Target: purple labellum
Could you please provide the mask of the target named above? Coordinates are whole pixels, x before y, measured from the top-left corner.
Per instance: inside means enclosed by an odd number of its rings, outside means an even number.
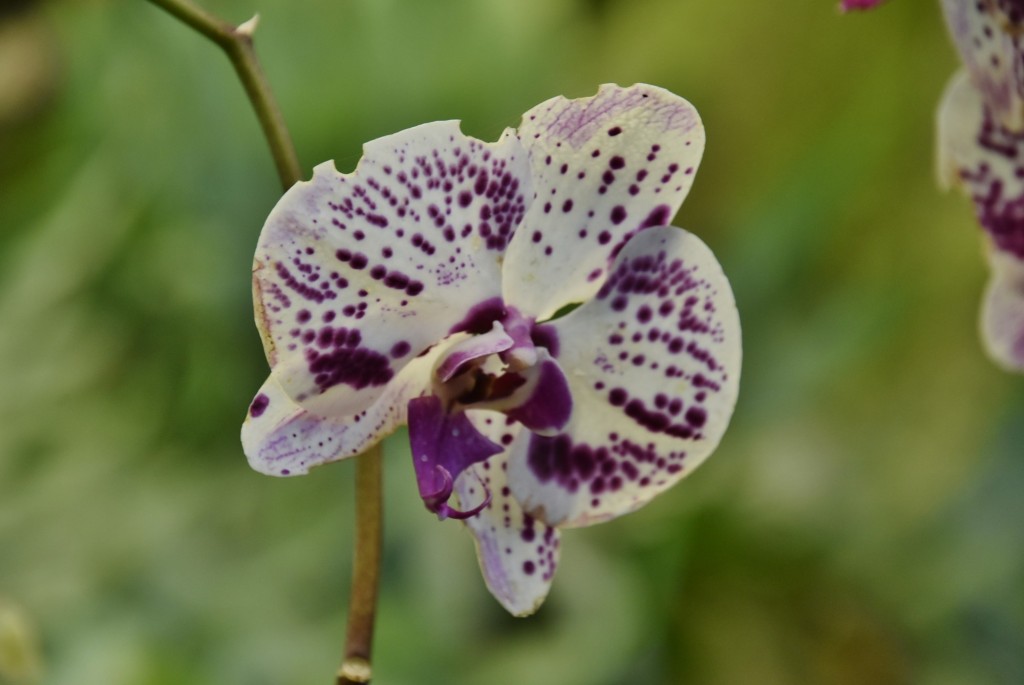
[[[462,511],[453,508],[447,503],[452,493],[454,481],[468,467],[502,451],[501,447],[480,433],[462,412],[451,414],[445,411],[440,400],[435,395],[412,399],[408,405],[409,436],[419,492],[427,508],[438,515],[439,519],[451,518],[464,519],[475,515],[490,503],[490,495],[488,491],[483,502],[470,510]]]

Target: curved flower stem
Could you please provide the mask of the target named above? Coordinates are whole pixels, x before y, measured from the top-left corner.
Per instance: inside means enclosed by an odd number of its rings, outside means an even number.
[[[337,685],[363,684],[370,681],[370,659],[380,571],[382,503],[381,450],[379,444],[356,459],[356,534],[353,573],[344,659],[337,675]],[[271,150],[282,186],[286,190],[302,179],[301,168],[289,133],[256,57],[252,37],[257,21],[256,17],[236,27],[209,13],[188,0],[149,0],[220,46],[232,62],[258,117]]]
[[[382,522],[381,492],[382,486],[381,449],[379,444],[359,456],[356,461],[356,536],[353,563],[353,571],[344,659],[337,675],[337,685],[355,685],[369,682],[371,675],[370,659],[376,606],[381,555]]]
[[[257,23],[258,16],[236,27],[197,6],[189,0],[149,0],[203,35],[222,48],[235,68],[259,120],[270,147],[283,188],[286,190],[303,177],[292,141],[279,109],[257,59],[252,39]]]

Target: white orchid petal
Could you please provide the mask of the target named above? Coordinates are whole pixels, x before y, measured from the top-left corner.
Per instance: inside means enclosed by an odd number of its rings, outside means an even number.
[[[1016,134],[1002,127],[993,119],[977,91],[963,74],[957,74],[948,86],[939,109],[939,155],[940,175],[947,185],[958,185],[973,199],[979,222],[989,234],[996,249],[1024,258],[1024,133]]]
[[[351,174],[339,174],[329,162],[316,167],[313,179],[290,188],[272,212],[260,237],[254,265],[256,316],[272,372],[287,394],[306,409],[325,416],[350,415],[369,407],[405,364],[458,327],[473,306],[496,297],[500,291],[500,265],[507,242],[520,221],[532,192],[526,155],[510,131],[496,144],[485,144],[462,134],[456,121],[422,125],[366,144],[360,166]]]
[[[981,318],[982,336],[989,354],[999,365],[1009,371],[1024,373],[1024,261],[1013,255],[996,250],[990,250],[992,274],[984,297]]]
[[[1024,131],[1024,71],[1020,66],[1024,56],[1024,44],[1021,39],[1024,28],[1019,3],[1012,0],[942,0],[941,4],[951,34],[972,81],[1001,125],[1013,131]]]
[[[450,340],[436,346],[424,355],[413,360],[386,385],[383,392],[370,407],[350,416],[322,417],[305,410],[291,399],[272,375],[263,385],[251,404],[241,431],[243,450],[254,470],[268,475],[279,476],[304,475],[313,467],[361,454],[406,421],[408,401],[429,389],[429,370],[447,348],[461,337],[455,336]]]
[[[594,97],[578,99],[553,98],[525,113],[518,135],[530,156],[534,198],[509,247],[503,274],[503,289],[506,301],[527,315],[542,321],[566,304],[586,301],[598,291],[616,254],[633,234],[646,228],[668,224],[689,191],[704,148],[704,130],[696,110],[685,100],[660,88],[638,83],[628,88],[605,84]]]
[[[989,113],[978,92],[964,74],[957,74],[947,88],[939,112],[939,156],[940,176],[946,185],[957,185],[973,200],[978,221],[987,232],[992,274],[984,299],[981,315],[981,332],[988,353],[1000,366],[1013,371],[1024,371],[1024,133],[1012,133],[997,123]]]
[[[521,434],[514,444],[509,465],[511,489],[525,510],[557,527],[589,525],[635,510],[694,470],[715,449],[729,422],[737,396],[741,356],[739,321],[731,289],[712,253],[698,238],[680,229],[665,226],[640,233],[628,243],[616,261],[611,276],[595,299],[553,324],[563,345],[559,359],[571,386],[574,408],[569,424],[555,437]]]
[[[463,508],[473,506],[483,500],[487,490],[492,500],[479,514],[463,522],[475,540],[482,574],[492,595],[513,615],[524,616],[535,612],[547,596],[559,560],[560,536],[558,531],[524,513],[509,489],[507,469],[508,451],[504,451],[468,468],[454,485]],[[473,410],[466,413],[476,427],[493,441],[508,446],[518,432],[524,432],[521,427],[495,412]]]

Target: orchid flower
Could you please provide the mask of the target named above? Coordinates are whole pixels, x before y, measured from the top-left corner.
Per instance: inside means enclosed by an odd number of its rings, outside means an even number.
[[[292,186],[272,211],[260,236],[254,264],[255,316],[272,372],[250,407],[242,432],[243,448],[254,470],[284,477],[363,452],[401,424],[407,423],[419,496],[437,517],[461,519],[474,537],[485,582],[499,602],[517,616],[534,612],[547,594],[559,558],[560,528],[593,524],[633,511],[689,474],[713,451],[727,427],[737,396],[741,354],[739,320],[729,284],[711,251],[693,234],[667,225],[688,193],[704,148],[704,130],[696,110],[684,99],[654,86],[604,86],[590,99],[550,99],[526,113],[518,130],[507,129],[495,144],[464,136],[457,121],[429,123],[369,142],[354,173],[341,174],[330,161],[316,167],[312,180]]]
[[[1024,371],[1024,69],[1024,0],[942,0],[943,11],[966,68],[954,76],[941,102],[939,113],[939,178],[946,187],[957,185],[973,199],[979,223],[988,233],[988,252],[992,272],[982,307],[981,328],[989,355],[1008,370]]]

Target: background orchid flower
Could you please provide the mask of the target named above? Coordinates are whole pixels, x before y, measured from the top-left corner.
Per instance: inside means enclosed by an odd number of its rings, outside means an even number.
[[[1024,371],[1024,77],[1020,68],[1024,61],[1021,37],[1024,30],[1024,3],[1012,0],[977,2],[966,0],[943,0],[942,6],[953,37],[966,67],[949,84],[939,109],[939,178],[945,186],[957,185],[974,200],[978,221],[988,233],[989,259],[993,271],[982,306],[981,327],[989,355],[1009,370]]]
[[[841,0],[840,5],[841,11],[846,12],[853,10],[865,10],[872,9],[883,3],[885,0]]]
[[[727,426],[736,398],[740,367],[740,326],[730,286],[710,250],[694,235],[667,225],[689,191],[704,148],[704,130],[695,108],[679,97],[653,86],[603,86],[594,97],[572,100],[557,97],[527,111],[518,130],[509,129],[492,145],[461,134],[457,121],[427,124],[370,142],[353,174],[340,174],[330,162],[318,166],[311,181],[291,187],[271,213],[261,234],[254,264],[255,315],[272,373],[252,403],[241,436],[252,468],[271,475],[298,475],[312,467],[358,454],[407,421],[420,497],[440,517],[463,518],[474,537],[490,592],[513,614],[529,614],[544,600],[558,561],[559,528],[592,524],[635,510],[691,472],[714,450]]]

